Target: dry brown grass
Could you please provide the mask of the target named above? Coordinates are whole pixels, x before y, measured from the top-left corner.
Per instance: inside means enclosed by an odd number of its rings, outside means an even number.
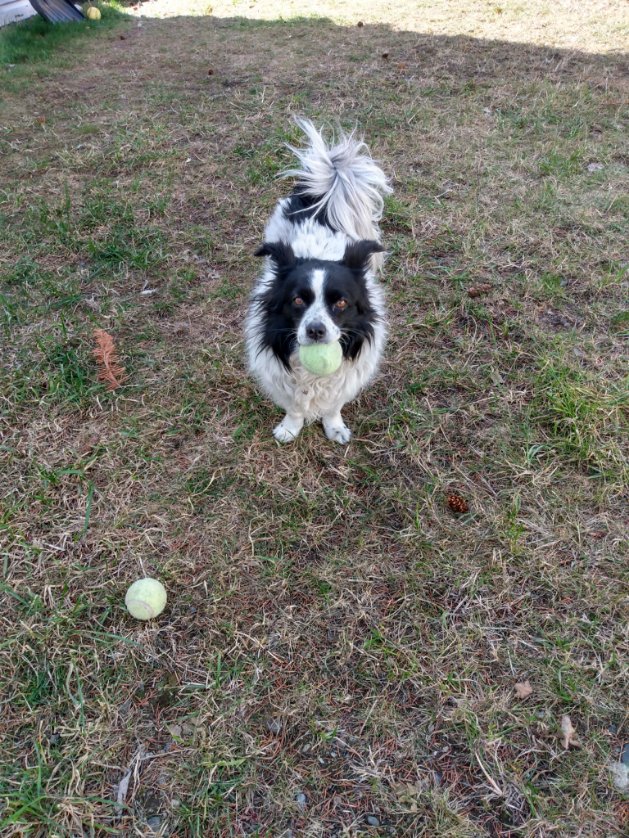
[[[516,2],[344,7],[298,5],[337,20],[275,20],[271,4],[215,4],[215,17],[143,18],[102,34],[74,64],[16,68],[5,97],[0,170],[0,323],[4,329],[0,378],[1,703],[0,831],[5,835],[322,836],[620,836],[627,799],[611,774],[627,736],[625,355],[627,227],[626,65],[617,53],[624,23],[619,3],[600,2],[562,5],[530,21]],[[314,426],[293,447],[278,448],[269,434],[276,416],[243,373],[241,326],[264,220],[282,190],[273,177],[286,163],[292,112],[326,123],[358,124],[396,183],[384,222],[392,337],[381,379],[348,412],[356,436],[347,450],[330,445]],[[134,624],[122,608],[125,586],[144,573],[161,577],[169,592],[169,608],[154,624]],[[129,380],[112,394],[99,383],[91,355],[94,328],[111,333]],[[568,715],[576,733],[574,747],[564,748],[561,719]],[[461,495],[470,510],[456,515],[447,495]],[[527,681],[533,692],[518,698],[516,685]]]

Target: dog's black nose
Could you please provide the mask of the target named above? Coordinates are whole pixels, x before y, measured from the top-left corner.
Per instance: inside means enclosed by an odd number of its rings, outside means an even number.
[[[306,326],[306,334],[309,339],[315,342],[320,342],[325,338],[326,334],[326,328],[323,323],[316,321],[311,323]]]

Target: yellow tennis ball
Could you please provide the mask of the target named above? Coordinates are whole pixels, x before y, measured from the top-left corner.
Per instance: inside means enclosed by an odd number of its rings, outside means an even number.
[[[152,578],[143,578],[133,583],[126,592],[125,604],[130,614],[138,620],[148,620],[157,617],[164,609],[167,599],[167,593],[161,582]]]
[[[101,12],[97,7],[91,6],[86,9],[86,17],[90,20],[101,20]]]
[[[341,365],[343,357],[340,343],[337,341],[330,343],[317,343],[299,346],[299,358],[303,366],[310,372],[315,375],[322,376],[327,376],[337,371]]]

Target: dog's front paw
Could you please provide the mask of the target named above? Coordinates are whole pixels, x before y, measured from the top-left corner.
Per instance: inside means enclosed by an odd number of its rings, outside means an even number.
[[[288,443],[294,441],[300,432],[303,425],[303,420],[294,420],[287,416],[282,422],[277,425],[273,431],[273,434],[276,440],[281,443]]]
[[[343,445],[348,444],[351,438],[351,432],[341,419],[340,421],[328,422],[324,421],[323,423],[326,436],[329,439]]]
[[[283,423],[281,423],[275,427],[273,431],[273,435],[278,442],[283,443],[288,443],[294,441],[297,435],[285,427],[284,427]]]

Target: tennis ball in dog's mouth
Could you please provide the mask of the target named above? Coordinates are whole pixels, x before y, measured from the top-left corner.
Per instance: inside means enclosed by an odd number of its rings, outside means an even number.
[[[164,609],[167,599],[166,591],[161,582],[152,578],[143,578],[133,583],[127,591],[125,598],[125,604],[130,614],[138,620],[148,620],[157,617]]]
[[[340,342],[336,341],[331,343],[317,343],[299,346],[299,358],[305,369],[315,375],[322,376],[327,376],[337,371],[341,365],[343,356]]]
[[[89,6],[85,11],[86,17],[90,20],[101,20],[101,13],[98,8],[93,6]]]

